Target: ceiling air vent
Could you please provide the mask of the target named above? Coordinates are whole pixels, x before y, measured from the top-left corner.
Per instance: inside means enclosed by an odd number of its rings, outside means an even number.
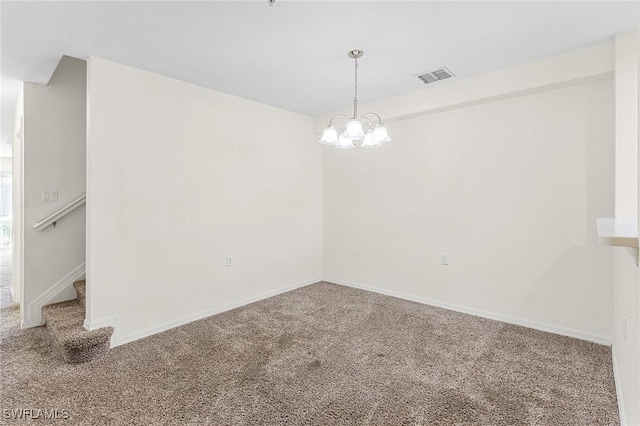
[[[435,82],[453,77],[454,75],[447,67],[442,67],[420,74],[416,76],[426,84],[434,83]]]

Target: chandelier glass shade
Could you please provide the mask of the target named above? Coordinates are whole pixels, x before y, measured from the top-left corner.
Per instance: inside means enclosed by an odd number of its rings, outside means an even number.
[[[368,112],[358,117],[357,110],[357,88],[358,58],[362,57],[364,53],[362,50],[351,50],[347,55],[355,61],[355,92],[353,104],[353,116],[350,117],[344,114],[337,114],[332,117],[328,125],[324,130],[319,143],[334,146],[340,149],[347,149],[354,148],[357,142],[362,141],[360,146],[364,148],[378,147],[382,144],[390,142],[390,138],[380,116],[376,113],[372,112]],[[347,120],[345,130],[339,135],[332,122],[337,118],[344,118]],[[377,120],[373,122],[370,120]]]

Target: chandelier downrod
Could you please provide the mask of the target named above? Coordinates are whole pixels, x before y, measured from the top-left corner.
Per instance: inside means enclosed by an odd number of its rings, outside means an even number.
[[[354,102],[353,100],[354,106],[353,119],[357,119],[357,108],[358,100],[357,102],[358,84],[358,58],[363,56],[364,52],[360,50],[354,50],[350,52],[349,51],[348,56],[354,59],[355,64],[354,69],[354,88],[355,86],[354,95]]]

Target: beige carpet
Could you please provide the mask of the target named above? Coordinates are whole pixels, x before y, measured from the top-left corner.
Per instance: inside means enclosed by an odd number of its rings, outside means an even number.
[[[14,302],[11,295],[12,277],[12,247],[9,245],[0,245],[0,307],[7,307],[13,304]]]
[[[609,347],[470,316],[327,283],[319,283],[115,348],[105,358],[75,366],[64,364],[52,349],[49,333],[43,328],[16,331],[16,309],[2,310],[1,375],[0,401],[3,409],[67,410],[70,420],[60,420],[58,424],[103,425],[205,425],[277,425],[281,424],[338,425],[463,425],[618,425],[618,418]]]

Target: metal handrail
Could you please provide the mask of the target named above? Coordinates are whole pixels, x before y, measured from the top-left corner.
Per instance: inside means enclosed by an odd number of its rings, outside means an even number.
[[[50,215],[34,225],[33,228],[39,231],[43,230],[49,226],[53,224],[55,228],[56,222],[60,219],[73,211],[79,207],[86,203],[86,194],[83,195],[71,202],[54,213]]]

